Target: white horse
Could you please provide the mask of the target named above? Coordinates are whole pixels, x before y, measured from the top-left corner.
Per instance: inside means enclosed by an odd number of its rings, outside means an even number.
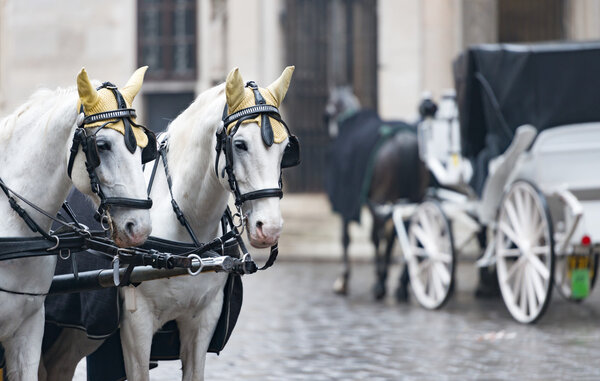
[[[222,154],[219,160],[218,176],[215,172],[217,133],[223,130],[222,116],[225,104],[231,112],[254,104],[254,94],[246,87],[236,68],[229,75],[225,84],[219,85],[200,94],[193,104],[171,123],[165,136],[168,141],[167,161],[173,185],[173,196],[183,211],[198,239],[202,242],[209,242],[220,234],[219,222],[227,205],[231,190],[226,175],[221,177],[226,161]],[[122,312],[121,337],[128,379],[132,381],[149,380],[150,353],[153,334],[168,321],[175,320],[180,331],[183,380],[202,380],[204,376],[205,356],[223,306],[223,291],[228,274],[207,273],[192,277],[181,277],[144,282],[135,289],[135,309]],[[279,188],[282,158],[289,139],[287,132],[275,131],[275,143],[269,147],[264,143],[257,120],[252,119],[243,124],[232,138],[234,172],[241,194],[264,189]],[[269,247],[277,242],[283,226],[278,197],[267,197],[244,202],[242,209],[246,217],[246,229],[251,245],[258,248]],[[174,215],[163,166],[160,162],[150,195],[155,202],[151,212],[155,236],[172,240],[190,242],[189,235]],[[71,329],[64,329],[55,345],[61,348],[62,355],[52,358],[53,363],[63,364],[65,372],[72,372],[81,357],[94,351],[103,341],[89,339]],[[265,89],[259,90],[269,104],[278,107],[286,95],[294,67],[288,67],[278,79]],[[65,379],[56,372],[49,380]],[[86,348],[88,353],[82,353],[81,348]],[[122,290],[122,298],[127,293]]]
[[[77,92],[84,106],[98,106],[100,98],[83,69],[78,77],[78,92],[74,89],[40,90],[12,114],[0,121],[0,177],[6,185],[52,215],[56,214],[73,184],[80,190],[90,196],[95,204],[99,204],[99,198],[91,192],[90,178],[84,164],[85,156],[81,151],[76,155],[71,180],[67,174],[68,158],[79,112]],[[54,273],[57,257],[53,255],[23,259],[15,259],[0,262],[0,341],[4,347],[9,380],[37,380],[44,323],[44,294],[48,292]],[[101,189],[107,197],[123,197],[146,198],[140,152],[139,148],[133,156],[126,148],[121,133],[105,127],[97,135],[101,164],[96,169]],[[149,210],[133,210],[125,208],[116,208],[112,214],[113,237],[124,245],[138,245],[145,241],[151,230]],[[0,192],[0,236],[7,237],[36,236],[11,207],[4,193]],[[121,92],[130,103],[138,92],[145,69],[136,72]],[[50,231],[51,220],[19,202],[43,230]],[[85,128],[92,133],[98,128]],[[24,295],[12,292],[29,293]]]

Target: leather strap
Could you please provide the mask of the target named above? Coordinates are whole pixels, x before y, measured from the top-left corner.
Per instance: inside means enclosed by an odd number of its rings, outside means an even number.
[[[246,193],[239,196],[239,200],[243,203],[243,202],[262,198],[277,197],[281,199],[283,196],[283,192],[281,188],[266,188],[268,189],[263,189]]]
[[[267,113],[279,115],[279,111],[277,107],[270,105],[265,104],[261,104],[245,108],[227,116],[223,119],[224,127],[226,130],[228,125],[237,120],[243,117],[250,116],[253,118],[261,114]]]
[[[136,209],[151,209],[153,202],[149,197],[145,200],[120,197],[106,197],[103,201],[103,205],[107,206],[111,206],[124,207]]]
[[[122,109],[103,112],[98,113],[89,115],[85,117],[80,125],[81,126],[94,123],[99,121],[112,119],[129,118],[135,118],[137,117],[135,109],[129,108]]]

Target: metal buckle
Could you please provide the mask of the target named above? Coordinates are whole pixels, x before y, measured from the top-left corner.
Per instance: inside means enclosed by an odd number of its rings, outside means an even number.
[[[66,260],[70,258],[71,254],[71,253],[70,249],[59,250],[59,256],[62,260]],[[66,252],[67,254],[65,255],[62,253]]]
[[[50,236],[56,240],[56,242],[54,246],[47,249],[47,251],[52,251],[58,248],[60,243],[60,240],[58,236],[56,235],[54,235]]]
[[[187,257],[191,259],[191,264],[189,268],[187,268],[189,275],[194,276],[200,274],[204,266],[201,258],[196,254],[191,254]],[[192,271],[193,260],[196,259],[197,259],[199,263],[199,267],[196,271]]]

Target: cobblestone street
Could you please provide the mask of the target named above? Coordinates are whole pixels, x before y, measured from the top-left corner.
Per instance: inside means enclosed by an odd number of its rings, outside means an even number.
[[[349,294],[345,299],[332,293],[332,285],[340,270],[339,218],[329,212],[327,200],[321,195],[288,195],[281,201],[286,223],[280,246],[280,258],[271,269],[244,278],[244,304],[237,325],[227,346],[219,357],[210,353],[207,358],[206,375],[207,380],[368,380],[600,380],[600,371],[596,359],[600,349],[600,293],[594,292],[589,299],[579,304],[568,302],[555,293],[544,317],[535,325],[523,326],[511,318],[501,299],[483,300],[473,298],[478,276],[474,261],[478,254],[476,249],[460,256],[455,293],[448,304],[439,311],[426,311],[414,299],[408,304],[398,304],[393,297],[398,278],[399,266],[393,266],[388,281],[388,297],[382,302],[375,302],[371,292],[375,276],[371,262],[372,248],[368,241],[368,214],[363,214],[363,226],[351,225],[353,241],[349,251],[354,262]],[[169,381],[181,379],[180,362],[160,362],[159,367],[151,371],[151,381]],[[82,362],[74,380],[85,381],[85,370]]]
[[[240,319],[229,343],[220,356],[212,354],[207,357],[206,380],[215,380],[453,380],[480,379],[491,380],[557,380],[597,380],[600,376],[596,360],[600,347],[600,301],[597,293],[582,304],[571,304],[555,294],[547,313],[538,324],[531,326],[520,325],[512,320],[500,299],[487,301],[474,299],[475,269],[474,264],[464,263],[459,267],[458,290],[447,306],[438,311],[426,311],[413,302],[408,305],[397,304],[390,295],[383,303],[375,302],[371,296],[373,266],[355,264],[350,295],[345,299],[332,294],[331,285],[340,267],[336,264],[279,262],[272,270],[244,278],[245,300]],[[181,374],[179,362],[164,362],[150,374],[153,381],[178,380]],[[79,369],[79,380],[84,380],[83,369]],[[396,275],[388,282],[395,288]]]

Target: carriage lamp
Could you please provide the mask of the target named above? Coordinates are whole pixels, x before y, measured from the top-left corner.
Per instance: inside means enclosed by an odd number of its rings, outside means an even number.
[[[584,246],[589,246],[591,243],[591,239],[589,235],[584,235],[581,240],[581,244]]]

